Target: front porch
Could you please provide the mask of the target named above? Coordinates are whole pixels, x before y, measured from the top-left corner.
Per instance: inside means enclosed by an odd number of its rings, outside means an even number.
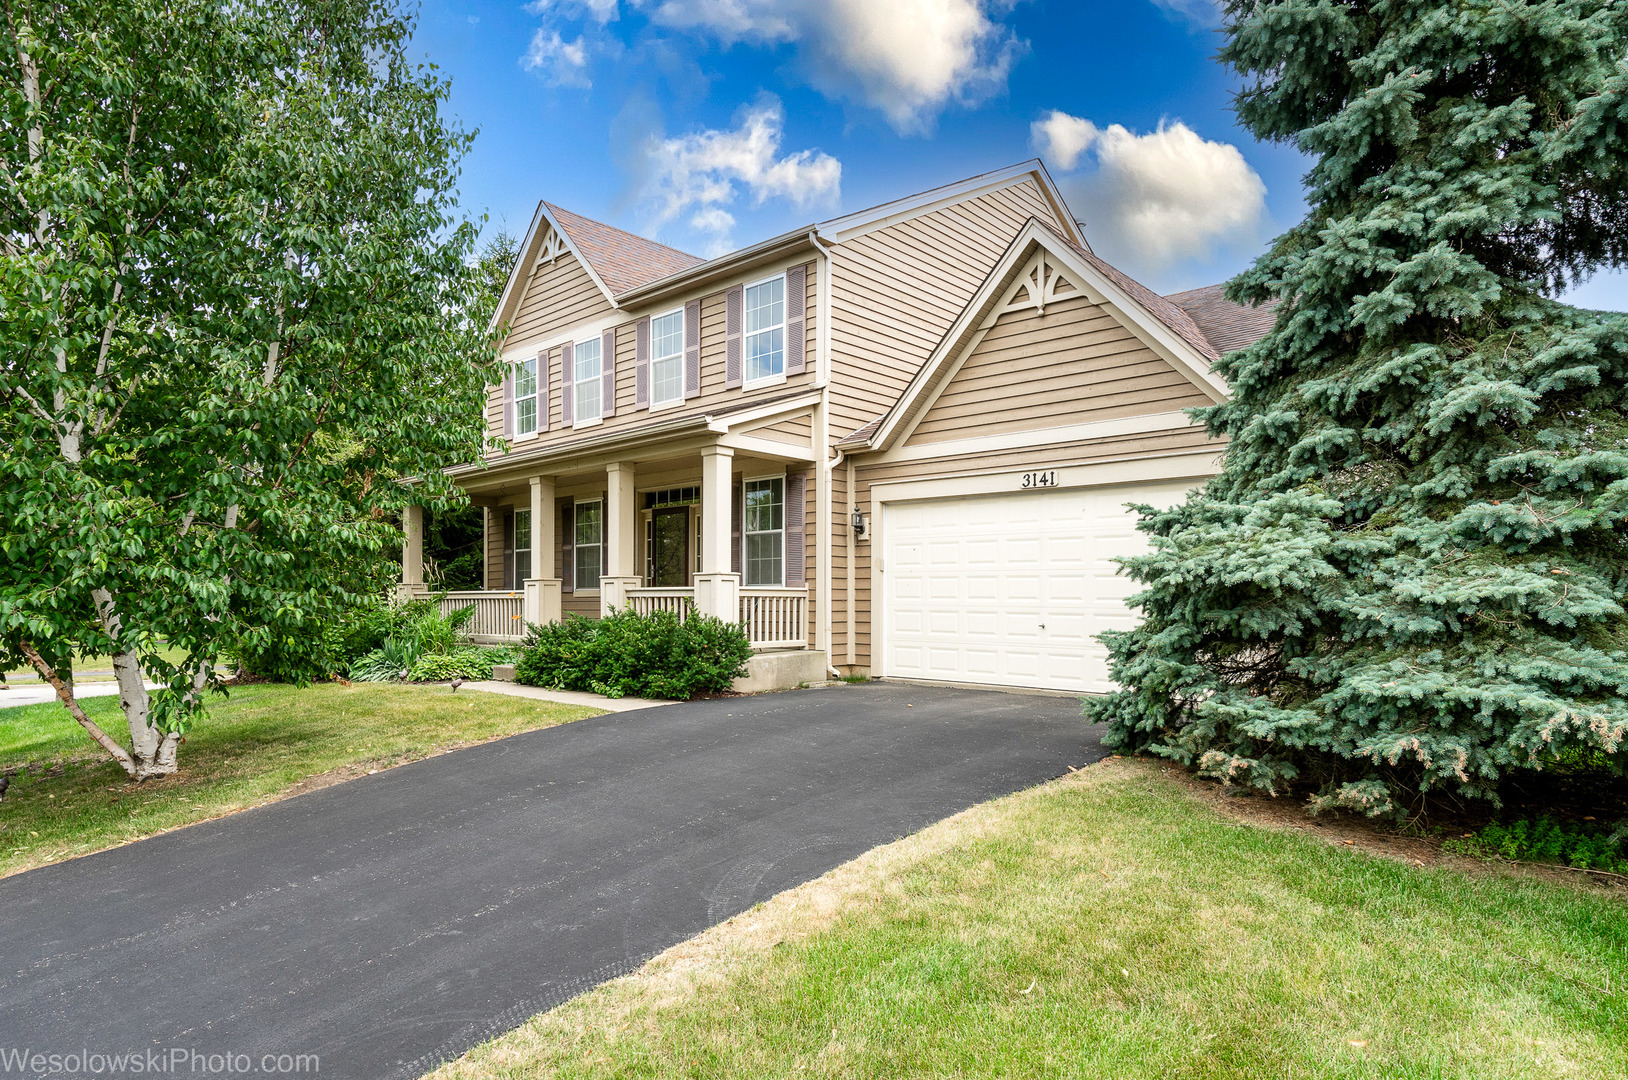
[[[807,648],[808,594],[806,587],[788,588],[743,587],[739,590],[737,610],[729,621],[741,623],[753,647],[760,650]],[[478,644],[513,644],[523,639],[525,624],[551,622],[545,611],[527,607],[525,594],[517,591],[463,590],[443,593],[438,601],[444,614],[465,606],[475,608],[468,635]],[[681,620],[697,609],[694,587],[638,587],[625,590],[626,606],[642,615],[661,610],[674,612]]]
[[[697,613],[740,625],[758,651],[810,649],[816,614],[807,581],[813,494],[808,472],[814,457],[805,444],[753,436],[732,447],[725,432],[708,432],[704,437],[629,452],[571,456],[570,461],[496,462],[455,477],[484,515],[485,588],[444,592],[438,600],[444,612],[471,606],[470,639],[481,644],[512,644],[523,639],[528,625],[553,623],[569,615],[594,618],[625,609],[644,614],[666,610],[683,619]],[[425,596],[433,591],[424,578],[422,509],[414,507],[404,514],[402,593]]]

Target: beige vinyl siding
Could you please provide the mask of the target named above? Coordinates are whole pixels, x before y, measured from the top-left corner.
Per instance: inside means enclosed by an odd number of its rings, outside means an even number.
[[[909,440],[912,445],[1169,411],[1209,404],[1211,400],[1183,375],[1138,340],[1122,323],[1082,296],[1074,296],[1051,303],[1043,316],[1034,308],[1004,313],[983,337],[916,426]]]
[[[1034,180],[1029,180],[863,235],[832,248],[833,272],[831,346],[832,353],[831,430],[839,437],[864,424],[893,403],[972,296],[1011,241],[1032,215],[1059,225]]]
[[[575,255],[568,252],[538,269],[525,289],[509,334],[503,345],[505,352],[524,346],[527,342],[548,338],[573,326],[600,318],[615,310]]]
[[[747,434],[752,437],[793,444],[803,447],[809,446],[812,438],[812,419],[807,415],[793,418],[771,425],[750,430]]]
[[[502,589],[504,568],[504,515],[508,509],[496,507],[487,507],[484,512],[486,521],[485,544],[486,549],[485,572],[485,589]]]
[[[782,395],[799,387],[811,386],[815,378],[815,353],[817,334],[817,263],[807,263],[805,295],[805,373],[788,377],[785,382],[745,390],[725,387],[725,292],[715,292],[701,297],[701,394],[693,399],[655,411],[635,408],[636,319],[616,325],[616,414],[592,428],[596,434],[708,411],[712,408]],[[529,448],[579,437],[581,433],[570,425],[563,412],[560,348],[550,348],[547,361],[550,420],[549,430],[521,444]],[[495,437],[503,437],[502,390],[501,385],[489,388],[487,412],[489,429]],[[555,318],[547,336],[555,336],[574,324]],[[638,314],[660,314],[682,305],[677,301]],[[522,313],[530,307],[532,299],[529,293],[522,303]],[[503,454],[489,455],[488,460],[501,459]],[[575,321],[598,316],[591,312]],[[524,356],[522,349],[509,355]]]
[[[1199,425],[1174,431],[1122,436],[1052,446],[898,463],[871,463],[861,460],[856,467],[855,486],[859,504],[868,516],[874,513],[870,491],[874,484],[891,481],[940,478],[947,475],[1011,470],[1014,474],[1043,469],[1059,469],[1096,462],[1167,455],[1208,448],[1220,453],[1225,443],[1209,438]],[[852,601],[855,605],[855,667],[862,670],[871,667],[871,597],[872,541],[866,539],[855,543],[855,586]],[[845,628],[846,613],[840,605],[834,612],[834,634]],[[845,635],[833,651],[839,665],[845,664]],[[838,569],[840,553],[833,561],[839,588],[846,568]]]

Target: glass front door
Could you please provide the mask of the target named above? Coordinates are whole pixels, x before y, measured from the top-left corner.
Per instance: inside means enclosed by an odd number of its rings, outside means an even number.
[[[689,583],[689,507],[673,507],[653,510],[650,525],[650,585],[654,587],[687,587]]]

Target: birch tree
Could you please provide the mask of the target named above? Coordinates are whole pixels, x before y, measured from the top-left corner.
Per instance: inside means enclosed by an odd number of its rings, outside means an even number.
[[[480,454],[483,389],[491,353],[475,311],[481,284],[468,262],[475,227],[454,219],[455,169],[471,137],[440,118],[447,82],[407,58],[412,22],[384,0],[42,2],[0,0],[0,156],[0,659],[23,659],[55,686],[64,708],[136,779],[175,772],[180,738],[202,715],[224,640],[310,632],[316,614],[358,600],[381,556],[400,540],[392,521],[408,496],[396,477],[420,475],[414,501],[442,503],[453,495],[439,468]],[[100,729],[77,704],[69,672],[76,653],[111,656],[129,744]]]

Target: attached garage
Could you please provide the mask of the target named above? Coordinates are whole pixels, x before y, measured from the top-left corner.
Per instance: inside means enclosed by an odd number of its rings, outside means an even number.
[[[1145,551],[1146,543],[1125,503],[1144,503],[1164,507],[1178,503],[1195,484],[1194,479],[1112,486],[1033,490],[965,497],[891,502],[883,505],[880,537],[882,551],[881,674],[890,677],[1094,693],[1112,690],[1105,648],[1095,639],[1103,630],[1132,628],[1137,615],[1124,602],[1139,586],[1119,573],[1115,558]]]

